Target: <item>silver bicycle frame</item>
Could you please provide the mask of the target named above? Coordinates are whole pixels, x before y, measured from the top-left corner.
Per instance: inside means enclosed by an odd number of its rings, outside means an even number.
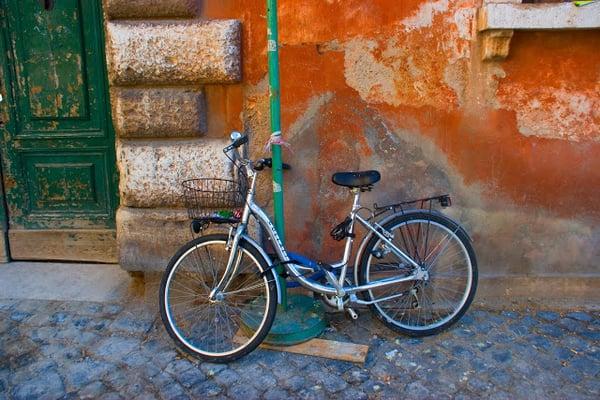
[[[254,216],[265,230],[281,263],[293,279],[309,290],[322,294],[340,296],[349,295],[353,298],[355,293],[404,282],[417,280],[426,278],[427,273],[408,255],[392,243],[393,236],[376,223],[372,224],[358,214],[361,209],[360,202],[360,189],[353,189],[354,199],[351,214],[350,235],[346,240],[342,261],[330,265],[335,269],[341,269],[339,278],[327,270],[323,270],[330,285],[324,285],[306,278],[302,272],[312,268],[306,267],[292,262],[273,224],[263,209],[254,202],[257,174],[246,159],[243,164],[247,175],[251,182],[241,220],[231,241],[231,251],[226,270],[221,280],[210,295],[225,290],[236,271],[238,266],[237,248],[240,240],[244,237],[250,216]],[[415,272],[408,276],[402,276],[383,279],[370,282],[364,285],[346,285],[347,267],[352,251],[354,227],[356,220],[370,232],[380,238],[394,254],[415,267]],[[368,303],[354,299],[355,302]]]

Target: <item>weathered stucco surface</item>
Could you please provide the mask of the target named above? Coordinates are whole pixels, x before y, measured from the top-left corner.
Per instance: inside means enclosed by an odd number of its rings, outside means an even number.
[[[194,17],[199,7],[199,0],[104,0],[106,13],[112,19],[139,18],[143,17],[147,18],[166,17]]]
[[[190,140],[167,140],[161,141],[123,140],[117,141],[117,157],[120,168],[120,180],[119,184],[121,204],[125,206],[146,208],[184,206],[182,195],[181,184],[182,180],[204,177],[231,178],[231,166],[223,154],[222,149],[228,143],[224,140],[207,140],[202,141]]]
[[[482,60],[486,39],[477,29],[478,0],[351,0],[339,1],[279,0],[283,132],[293,151],[284,150],[284,160],[294,166],[285,176],[287,242],[292,249],[332,262],[343,249],[327,232],[347,214],[351,200],[346,190],[331,184],[330,175],[337,170],[380,169],[383,177],[375,192],[365,194],[364,205],[450,192],[456,205],[447,211],[465,224],[473,238],[482,276],[501,287],[532,277],[532,285],[522,284],[519,294],[530,288],[543,298],[543,282],[560,285],[559,274],[570,283],[554,293],[568,292],[585,276],[600,276],[600,205],[600,113],[600,31],[513,32],[509,50],[499,47],[487,61]],[[179,206],[177,195],[182,173],[213,176],[222,159],[216,140],[209,151],[200,150],[202,142],[219,138],[224,145],[229,129],[243,130],[251,135],[250,154],[261,157],[269,134],[269,99],[266,69],[266,31],[263,0],[231,0],[203,3],[197,20],[156,22],[130,21],[108,22],[108,52],[113,86],[186,85],[193,91],[208,78],[214,82],[234,82],[243,76],[242,84],[205,86],[207,137],[187,142],[138,139],[119,147],[123,207],[118,221],[142,221],[145,207],[161,208],[145,232],[161,229],[173,235],[174,243],[188,226],[182,222],[171,223],[165,208]],[[122,258],[126,269],[142,269],[160,264],[154,258],[159,245],[134,232],[134,224],[119,223]],[[269,174],[262,174],[259,193],[265,205],[270,208]],[[136,106],[140,135],[153,129],[143,124],[142,100]],[[208,170],[196,166],[206,158],[215,158]],[[228,53],[243,57],[243,62],[225,62]],[[240,50],[228,50],[238,37],[243,36]],[[181,126],[192,123],[182,117]],[[223,21],[237,19],[242,25]]]
[[[118,137],[128,138],[200,136],[207,131],[206,108],[204,93],[199,89],[175,88],[114,88],[111,92],[111,103],[113,107],[114,125]]]
[[[109,78],[113,85],[223,83],[235,82],[241,79],[240,53],[240,22],[235,20],[224,20],[206,21],[196,20],[164,21],[110,21],[106,24],[107,36],[107,53]]]
[[[517,91],[509,101],[516,112],[518,131],[526,136],[536,136],[544,138],[578,141],[586,140],[593,141],[600,141],[600,99],[596,95],[600,90],[600,83],[594,88],[575,92],[562,88],[540,88],[534,96],[527,96],[521,91]],[[553,110],[549,113],[541,104],[553,104]],[[508,92],[513,88],[507,88]]]
[[[343,249],[327,233],[346,214],[351,201],[346,190],[330,184],[330,175],[337,170],[379,169],[383,176],[374,193],[366,194],[364,204],[450,192],[456,205],[448,211],[464,223],[473,236],[483,276],[505,276],[511,282],[528,277],[600,275],[600,207],[596,200],[600,195],[599,91],[600,73],[600,31],[514,32],[507,59],[481,61],[482,35],[477,32],[476,15],[482,1],[358,0],[316,2],[280,0],[280,21],[283,131],[294,152],[284,151],[284,159],[295,167],[285,175],[287,242],[292,248],[332,262]],[[268,99],[265,52],[265,22],[255,10],[265,9],[261,0],[207,2],[200,14],[206,18],[239,18],[243,25],[244,129],[252,135],[250,149],[254,156],[262,155],[268,132]],[[265,204],[269,204],[269,184],[266,176],[262,183]],[[222,109],[224,119],[233,116]]]
[[[599,30],[590,32],[552,33],[516,32],[511,51],[512,57],[502,64],[508,78],[501,81],[496,95],[500,102],[499,107],[515,112],[517,129],[522,135],[550,139],[559,139],[563,144],[567,141],[581,143],[598,143],[600,139],[600,67],[600,52],[591,50],[587,46],[600,46]],[[530,51],[532,47],[543,47],[550,49],[543,57]],[[560,154],[558,158],[559,162],[564,155]],[[527,65],[527,70],[523,69],[523,65]]]

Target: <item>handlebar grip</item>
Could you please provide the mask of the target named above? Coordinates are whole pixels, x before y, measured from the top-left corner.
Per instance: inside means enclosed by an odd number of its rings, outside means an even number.
[[[226,153],[235,148],[237,148],[246,143],[248,143],[248,135],[243,135],[245,136],[241,136],[233,141],[230,145],[227,146],[222,150]]]
[[[232,144],[233,148],[237,148],[244,144],[248,143],[248,136],[246,135],[242,136],[240,138],[235,140]]]

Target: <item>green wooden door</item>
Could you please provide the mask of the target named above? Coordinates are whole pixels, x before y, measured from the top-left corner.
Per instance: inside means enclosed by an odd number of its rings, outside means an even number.
[[[115,209],[117,204],[114,135],[110,121],[103,49],[102,15],[99,0],[2,0],[3,56],[2,75],[2,161],[5,197],[8,210],[10,256],[15,259],[56,259],[114,261],[116,257],[114,226]]]

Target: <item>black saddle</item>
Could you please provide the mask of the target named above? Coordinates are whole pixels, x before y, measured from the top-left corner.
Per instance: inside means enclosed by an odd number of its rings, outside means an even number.
[[[332,177],[332,181],[334,184],[351,188],[361,188],[361,189],[369,187],[380,180],[381,176],[379,172],[374,170],[369,171],[347,172],[341,172],[335,173]]]

